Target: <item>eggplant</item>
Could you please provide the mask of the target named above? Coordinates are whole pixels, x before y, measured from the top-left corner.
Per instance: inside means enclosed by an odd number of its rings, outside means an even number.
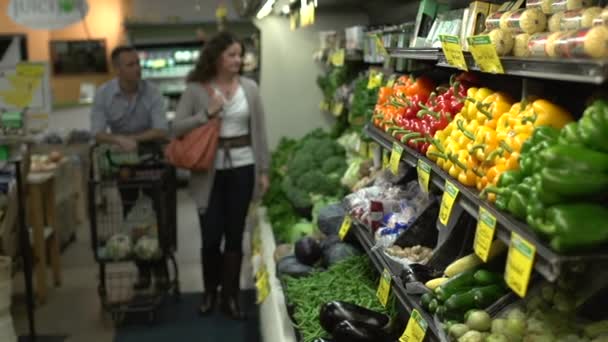
[[[382,329],[372,325],[362,322],[345,320],[338,323],[332,333],[333,338],[335,342],[389,342],[390,340],[389,335]]]
[[[390,318],[386,315],[368,309],[354,304],[338,301],[333,301],[325,304],[321,307],[319,319],[321,325],[327,332],[332,333],[337,325],[342,321],[349,320],[347,321],[361,322],[378,329],[383,329],[389,324]]]

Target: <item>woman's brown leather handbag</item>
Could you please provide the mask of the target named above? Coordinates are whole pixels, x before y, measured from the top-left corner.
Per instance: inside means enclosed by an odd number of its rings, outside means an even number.
[[[221,121],[219,117],[213,117],[205,124],[193,130],[187,134],[179,138],[172,139],[165,151],[165,156],[168,161],[176,167],[196,171],[207,171],[213,166],[217,149],[218,149]],[[212,90],[207,86],[203,85],[211,99]]]

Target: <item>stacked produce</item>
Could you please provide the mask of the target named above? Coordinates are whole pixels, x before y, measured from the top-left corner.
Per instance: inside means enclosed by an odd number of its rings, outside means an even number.
[[[555,284],[545,283],[541,284],[524,300],[508,307],[493,318],[486,312],[479,310],[474,310],[467,313],[464,324],[450,322],[446,324],[446,328],[452,340],[460,342],[478,341],[497,342],[522,341],[597,342],[606,341],[608,337],[608,321],[577,314],[581,309],[585,312],[587,302],[597,300],[594,295],[602,295],[600,291],[590,297],[581,289],[585,286],[583,282],[571,279],[572,273]],[[581,278],[581,273],[576,276]]]
[[[369,75],[363,74],[355,80],[352,98],[352,102],[349,111],[348,121],[353,128],[362,128],[364,124],[370,121],[373,114],[374,108],[378,98],[378,88],[368,88],[368,81]]]
[[[549,241],[551,248],[559,252],[568,252],[597,247],[608,240],[608,229],[604,226],[608,219],[608,210],[598,202],[608,188],[608,150],[603,140],[607,132],[605,123],[608,118],[608,103],[599,99],[586,109],[579,122],[568,123],[561,131],[548,127],[540,127],[535,130],[532,138],[524,144],[518,170],[502,174],[497,186],[487,190],[497,194],[496,204],[499,209],[508,211],[520,219],[525,219],[530,227],[537,233]]]
[[[310,342],[317,338],[324,337],[328,335],[323,329],[320,317],[320,309],[324,304],[334,301],[344,301],[382,313],[388,313],[392,317],[394,313],[393,305],[388,305],[388,310],[382,307],[376,296],[376,290],[378,282],[378,277],[367,256],[355,256],[335,264],[326,271],[318,271],[307,277],[298,278],[284,277],[284,289],[288,303],[294,306],[293,317],[304,341]],[[322,324],[329,326],[327,316]]]
[[[425,154],[430,145],[427,137],[432,136],[438,131],[443,129],[451,122],[453,117],[462,109],[464,97],[468,88],[468,74],[463,74],[460,76],[452,79],[449,88],[440,87],[436,89],[433,81],[423,76],[415,79],[408,76],[403,76],[399,78],[393,87],[384,87],[380,89],[378,102],[375,108],[374,124],[396,137],[401,142]]]
[[[467,95],[467,104],[445,129],[437,132],[427,153],[427,157],[432,160],[461,183],[467,186],[476,186],[478,190],[483,190],[486,186],[496,184],[498,178],[503,172],[517,168],[521,148],[536,126],[545,125],[560,128],[573,119],[565,110],[546,100],[540,99],[533,101],[512,104],[510,96],[501,92],[495,92],[487,88],[469,88]]]
[[[455,261],[446,268],[442,277],[430,280],[425,284],[431,291],[421,296],[421,306],[431,314],[436,314],[441,321],[453,321],[462,322],[467,311],[471,309],[481,309],[486,308],[508,292],[501,275],[479,267],[484,263],[475,254],[471,254]],[[497,240],[492,246],[489,257],[490,260],[505,252],[506,246]]]
[[[605,10],[594,5],[592,1],[541,0],[537,1],[527,1],[527,8],[495,12],[486,18],[486,27],[492,40],[495,44],[499,55],[513,54],[518,57],[529,57],[592,58],[603,58],[608,57],[608,30],[606,26],[608,15],[604,15]]]

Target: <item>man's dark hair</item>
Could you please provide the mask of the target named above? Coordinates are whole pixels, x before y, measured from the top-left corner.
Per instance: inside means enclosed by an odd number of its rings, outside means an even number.
[[[130,46],[120,45],[122,46],[118,46],[112,50],[111,55],[111,60],[114,65],[117,65],[121,54],[127,52],[136,52],[136,50],[134,47]]]

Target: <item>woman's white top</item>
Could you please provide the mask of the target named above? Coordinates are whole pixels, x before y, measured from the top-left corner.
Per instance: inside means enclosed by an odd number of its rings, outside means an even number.
[[[223,111],[221,115],[221,121],[220,138],[231,138],[243,136],[249,134],[250,124],[249,126],[250,117],[249,106],[244,91],[240,84],[230,101],[224,97],[223,94],[217,87],[213,86],[214,90],[220,94],[224,99]],[[227,159],[224,150],[220,147],[216,153],[215,164],[216,169],[222,170],[252,165],[254,164],[254,157],[251,145],[246,147],[231,148],[230,153],[231,165]]]

